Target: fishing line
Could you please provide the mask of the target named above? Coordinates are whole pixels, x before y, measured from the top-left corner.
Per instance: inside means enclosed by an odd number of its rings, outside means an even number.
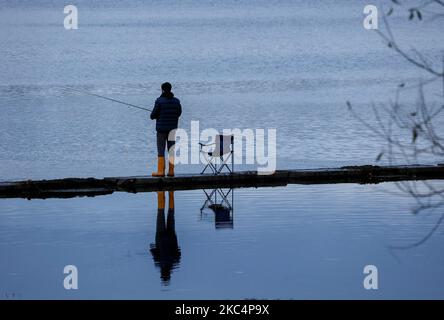
[[[93,96],[104,99],[110,101],[118,103],[131,107],[146,111],[151,112],[152,110],[142,107],[132,104],[128,103],[115,99],[104,96],[97,94],[92,93],[85,91],[80,90],[71,88],[65,88],[65,90],[69,90],[92,96]]]

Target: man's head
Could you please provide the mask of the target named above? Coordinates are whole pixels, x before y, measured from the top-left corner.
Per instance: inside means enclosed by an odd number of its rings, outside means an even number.
[[[161,87],[162,91],[166,93],[170,93],[172,89],[172,85],[168,82],[166,82],[162,84]]]

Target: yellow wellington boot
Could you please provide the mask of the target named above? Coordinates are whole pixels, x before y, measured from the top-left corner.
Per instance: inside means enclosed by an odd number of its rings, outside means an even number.
[[[158,208],[159,210],[163,210],[165,207],[165,192],[163,191],[161,192],[157,192]]]
[[[165,174],[165,158],[163,157],[158,157],[158,171],[152,173],[152,176],[157,177],[163,177]]]
[[[169,210],[174,209],[174,191],[169,191],[169,206],[168,208]]]
[[[174,159],[173,157],[169,157],[169,164],[168,177],[173,177],[174,175]]]

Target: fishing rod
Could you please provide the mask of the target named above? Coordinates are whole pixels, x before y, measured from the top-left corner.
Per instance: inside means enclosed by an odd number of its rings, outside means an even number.
[[[85,91],[83,91],[71,88],[65,88],[66,90],[70,90],[75,91],[80,93],[85,94],[92,96],[93,96],[107,100],[125,105],[131,107],[146,111],[151,112],[152,110],[142,107],[132,104],[121,101],[111,98],[96,94]]]

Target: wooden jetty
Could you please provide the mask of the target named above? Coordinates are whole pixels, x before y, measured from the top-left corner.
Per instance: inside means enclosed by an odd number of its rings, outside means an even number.
[[[262,187],[284,186],[288,184],[318,184],[351,183],[368,184],[392,181],[444,179],[444,164],[434,165],[386,166],[351,166],[338,168],[295,170],[279,170],[270,175],[260,175],[255,171],[245,171],[229,174],[211,175],[207,174],[201,175],[178,175],[174,177],[156,177],[146,176],[124,177],[110,177],[101,179],[91,178],[71,178],[48,180],[8,181],[0,183],[0,198],[25,198],[29,199],[38,198],[68,198],[82,196],[93,196],[110,194],[114,192],[129,192],[133,193],[169,190],[191,190],[196,189]]]

